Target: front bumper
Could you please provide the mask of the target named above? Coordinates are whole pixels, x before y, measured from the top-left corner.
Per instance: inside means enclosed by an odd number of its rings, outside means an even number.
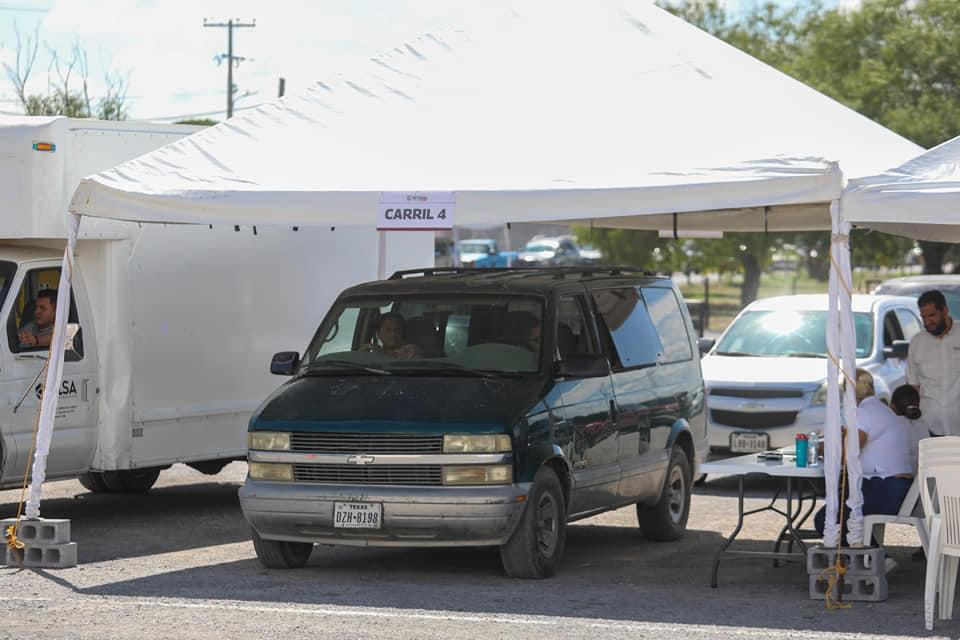
[[[318,485],[305,483],[252,481],[248,479],[238,493],[245,518],[263,539],[343,545],[423,547],[436,546],[489,546],[504,544],[512,534],[523,512],[531,485],[527,483],[498,486],[470,487],[409,487],[350,485]],[[381,529],[353,529],[333,528],[334,502],[366,502],[383,504]]]
[[[708,416],[708,437],[710,444],[711,454],[724,454],[739,455],[744,452],[730,453],[730,441],[733,433],[750,433],[767,434],[769,438],[769,449],[776,449],[794,445],[796,434],[823,430],[826,416],[825,406],[809,406],[798,411],[796,418],[793,423],[785,426],[767,427],[740,427],[716,423],[712,416]]]

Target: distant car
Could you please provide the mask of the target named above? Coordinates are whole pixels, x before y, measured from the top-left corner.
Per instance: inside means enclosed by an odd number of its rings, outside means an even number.
[[[828,300],[826,295],[794,295],[755,301],[740,313],[701,362],[708,396],[708,435],[713,455],[735,455],[788,446],[794,442],[795,435],[821,429],[825,421],[825,407],[827,391],[826,322]],[[922,327],[914,298],[854,294],[852,304],[856,337],[856,363],[874,374],[877,397],[888,402],[892,390],[905,382],[907,343]]]
[[[603,256],[601,251],[590,246],[584,246],[579,248],[580,259],[583,264],[590,265],[597,265],[601,263],[603,259]]]
[[[923,292],[934,289],[940,290],[944,294],[948,307],[953,314],[960,314],[960,275],[916,275],[887,280],[883,282],[874,289],[873,294],[908,296],[918,298]]]
[[[482,268],[505,267],[511,266],[516,258],[517,252],[501,252],[495,240],[489,239],[467,239],[456,243],[459,252],[460,264],[464,266]]]
[[[560,266],[569,266],[581,264],[580,250],[571,237],[536,237],[529,241],[524,248],[518,255],[518,261],[521,266],[539,267]]]

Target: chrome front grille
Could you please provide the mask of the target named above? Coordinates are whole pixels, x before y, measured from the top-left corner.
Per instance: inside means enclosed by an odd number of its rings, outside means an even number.
[[[443,436],[427,434],[389,434],[367,433],[321,433],[295,432],[291,435],[290,450],[296,452],[329,453],[399,454],[441,454],[443,447]]]
[[[333,484],[368,484],[438,486],[442,486],[442,467],[438,465],[362,465],[312,464],[294,464],[294,482]]]
[[[781,398],[801,398],[804,393],[802,389],[793,389],[785,388],[777,389],[763,388],[759,389],[755,388],[730,388],[718,387],[710,390],[710,396],[717,396],[743,398],[762,398],[766,399]]]
[[[760,412],[756,413],[713,409],[710,414],[714,423],[727,426],[748,429],[763,429],[781,427],[792,425],[796,420],[798,411]]]

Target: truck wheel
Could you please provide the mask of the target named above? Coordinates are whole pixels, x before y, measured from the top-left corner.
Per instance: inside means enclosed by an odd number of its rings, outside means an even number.
[[[261,538],[255,530],[251,529],[251,536],[258,559],[265,567],[275,569],[288,569],[301,568],[305,566],[313,550],[313,544],[309,543],[269,540]]]
[[[148,491],[154,484],[158,478],[161,468],[151,468],[111,471],[106,471],[101,474],[102,479],[108,490],[113,493],[143,493]]]
[[[672,541],[678,539],[684,535],[689,514],[691,495],[691,473],[689,460],[682,449],[673,447],[666,477],[666,482],[659,501],[651,507],[644,507],[637,505],[638,522],[643,535],[650,540],[661,541]]]
[[[95,493],[105,493],[110,491],[105,483],[101,473],[92,471],[88,471],[81,475],[78,479],[82,486],[88,490]]]
[[[507,575],[514,578],[540,579],[552,576],[558,567],[565,545],[566,509],[562,487],[556,473],[548,467],[544,467],[537,473],[519,524],[510,539],[500,549],[502,564]]]

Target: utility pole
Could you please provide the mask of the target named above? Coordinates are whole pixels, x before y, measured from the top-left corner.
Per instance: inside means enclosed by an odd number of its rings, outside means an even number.
[[[235,89],[233,81],[233,72],[234,64],[239,65],[245,58],[233,55],[233,28],[248,27],[252,28],[256,26],[255,20],[248,23],[244,23],[237,20],[231,19],[226,22],[213,22],[204,18],[203,27],[226,27],[228,30],[228,49],[226,54],[215,56],[215,60],[219,63],[226,59],[227,73],[227,119],[231,118],[233,114],[234,98],[234,93]]]

